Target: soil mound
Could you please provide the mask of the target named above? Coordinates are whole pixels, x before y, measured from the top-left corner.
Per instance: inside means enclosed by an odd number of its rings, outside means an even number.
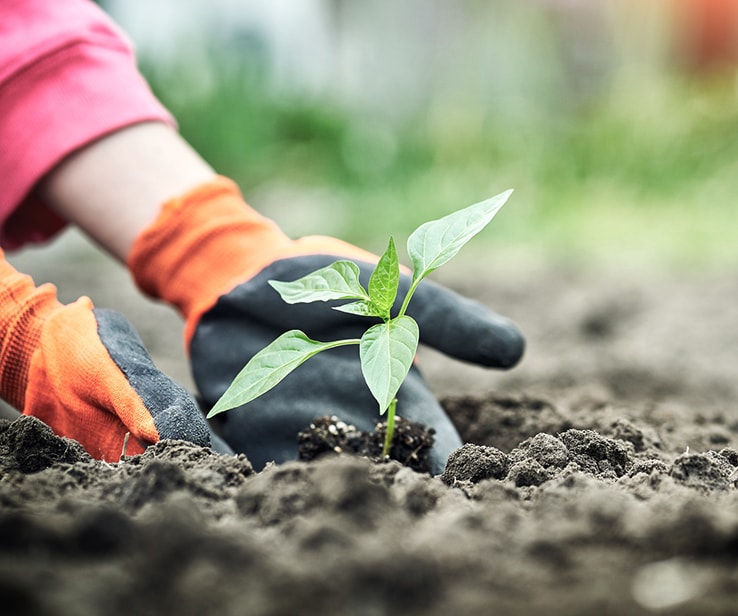
[[[586,614],[607,604],[609,614],[679,613],[690,614],[730,613],[736,597],[735,549],[738,544],[738,451],[670,452],[644,428],[623,420],[612,423],[604,434],[585,426],[534,434],[506,452],[486,442],[468,443],[452,454],[441,478],[419,473],[396,462],[379,463],[351,454],[271,466],[256,474],[244,457],[226,457],[184,442],[166,441],[114,465],[92,459],[74,442],[54,436],[42,422],[24,417],[0,423],[0,604],[6,614],[294,614],[471,614],[495,612],[510,614]],[[460,423],[469,426],[468,416],[496,404],[495,400],[465,398]],[[551,400],[540,405],[546,426],[563,411]]]
[[[451,456],[442,477],[431,477],[395,462],[379,463],[347,453],[265,468],[256,474],[245,457],[225,457],[180,441],[162,442],[145,453],[111,464],[91,459],[75,442],[55,437],[41,422],[28,418],[0,422],[0,613],[9,615],[88,616],[103,614],[251,615],[320,614],[447,616],[451,614],[562,615],[719,615],[736,613],[738,594],[738,420],[736,416],[738,337],[733,306],[737,288],[735,276],[646,278],[547,270],[478,286],[491,275],[485,270],[465,292],[516,318],[529,340],[528,354],[520,369],[501,375],[422,358],[422,366],[467,443]],[[157,325],[146,340],[151,348],[165,348]],[[109,304],[131,313],[112,289]],[[329,439],[315,445],[317,450],[338,445]]]

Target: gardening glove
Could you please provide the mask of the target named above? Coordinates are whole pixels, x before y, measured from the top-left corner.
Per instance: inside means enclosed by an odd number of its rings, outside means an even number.
[[[137,283],[145,293],[175,305],[186,319],[185,334],[194,380],[206,406],[213,406],[249,359],[285,331],[295,328],[320,341],[359,337],[372,321],[326,308],[324,303],[287,305],[266,282],[271,279],[291,281],[342,258],[353,259],[361,268],[364,285],[378,257],[332,237],[311,236],[292,241],[273,223],[247,206],[234,183],[220,177],[164,204],[156,221],[137,238],[127,262]],[[363,381],[357,347],[343,347],[324,352],[308,360],[271,391],[242,407],[222,414],[221,434],[234,450],[245,453],[257,469],[270,460],[280,462],[297,457],[297,434],[319,416],[334,415],[363,431],[372,431],[379,420],[378,405]],[[422,282],[406,312],[418,321],[422,342],[456,358],[491,367],[510,368],[520,359],[524,344],[518,329],[509,321],[431,282]],[[434,473],[442,472],[449,454],[462,444],[457,431],[429,389],[415,366],[398,392],[397,415],[421,423],[435,430],[435,444],[430,458]],[[402,298],[409,285],[409,276],[403,276],[398,296]]]
[[[25,414],[40,418],[58,434],[79,441],[92,456],[109,461],[118,461],[123,451],[125,435],[131,433],[126,448],[127,455],[141,453],[146,446],[165,438],[185,439],[201,445],[210,445],[210,434],[206,423],[195,402],[188,393],[156,368],[130,324],[119,313],[94,308],[90,300],[84,297],[67,306],[57,300],[55,287],[47,283],[36,288],[31,278],[16,271],[4,258],[0,250],[0,394],[4,400]]]

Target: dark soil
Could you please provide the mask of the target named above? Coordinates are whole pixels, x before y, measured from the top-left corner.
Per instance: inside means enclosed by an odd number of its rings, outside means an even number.
[[[385,460],[383,453],[387,430],[387,422],[379,422],[373,432],[364,432],[334,416],[317,418],[303,431],[298,434],[298,458],[303,461],[312,461],[321,457],[338,455],[348,453],[369,458],[376,462],[394,460],[418,472],[430,472],[430,454],[434,441],[434,431],[421,424],[396,417],[391,446]]]
[[[224,457],[182,442],[164,442],[116,465],[91,460],[77,444],[56,437],[33,418],[0,423],[0,613],[11,615],[302,615],[319,614],[447,616],[473,614],[636,615],[649,614],[710,615],[738,613],[738,318],[735,313],[738,279],[732,273],[709,275],[588,272],[544,267],[502,276],[489,272],[465,289],[462,279],[449,284],[516,318],[526,332],[530,344],[523,365],[508,374],[490,373],[424,353],[421,363],[467,443],[451,456],[442,477],[431,477],[393,461],[380,463],[355,455],[319,455],[314,461],[272,465],[256,474],[245,457]],[[156,354],[158,338],[145,330],[147,314],[132,318]],[[112,292],[116,307],[131,315],[124,301]],[[105,306],[106,288],[102,283],[96,302]],[[338,446],[330,439],[316,449]]]

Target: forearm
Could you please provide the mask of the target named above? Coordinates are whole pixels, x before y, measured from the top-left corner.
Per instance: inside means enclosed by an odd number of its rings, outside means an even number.
[[[53,169],[38,186],[37,193],[48,206],[66,220],[78,226],[105,249],[121,261],[125,261],[135,238],[155,219],[164,201],[212,178],[215,173],[172,127],[162,123],[148,122],[129,127],[102,138],[74,153]]]

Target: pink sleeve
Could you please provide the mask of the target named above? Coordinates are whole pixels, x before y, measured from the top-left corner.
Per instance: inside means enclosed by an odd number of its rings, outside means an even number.
[[[29,194],[40,179],[66,156],[83,146],[115,130],[143,121],[159,121],[173,123],[171,116],[156,99],[137,69],[131,45],[109,18],[91,0],[0,0],[0,183],[0,246],[12,249],[29,242],[43,241],[61,229],[65,223]]]

